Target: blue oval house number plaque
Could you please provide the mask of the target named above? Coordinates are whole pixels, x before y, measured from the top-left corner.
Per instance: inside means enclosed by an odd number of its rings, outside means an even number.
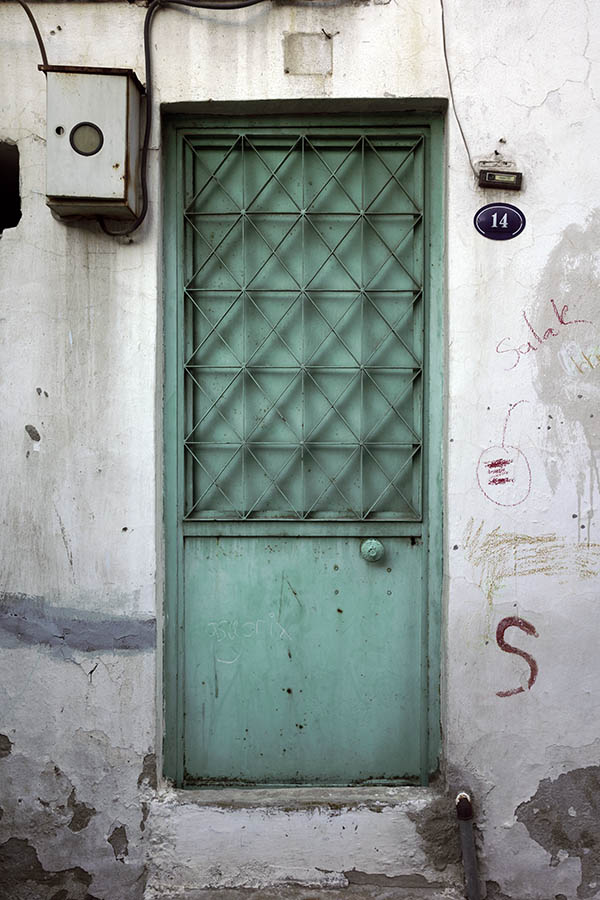
[[[526,222],[524,214],[516,207],[507,203],[496,203],[486,205],[477,211],[474,218],[474,224],[477,231],[486,238],[493,240],[509,240],[519,235],[524,229]]]

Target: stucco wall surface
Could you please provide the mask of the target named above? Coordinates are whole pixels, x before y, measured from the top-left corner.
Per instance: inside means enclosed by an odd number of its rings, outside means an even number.
[[[0,238],[0,308],[3,505],[0,545],[0,894],[16,900],[114,900],[184,896],[190,891],[292,884],[339,888],[360,884],[449,890],[459,879],[446,790],[468,787],[476,802],[483,887],[496,900],[566,900],[600,897],[599,656],[597,652],[600,543],[597,530],[600,369],[600,171],[594,161],[600,136],[600,5],[584,1],[445,0],[446,43],[454,96],[473,161],[510,165],[525,173],[520,194],[478,189],[451,108],[446,121],[446,296],[445,567],[442,694],[444,749],[443,772],[436,790],[296,799],[291,792],[254,798],[182,796],[155,779],[161,740],[162,493],[161,474],[161,104],[313,98],[449,98],[439,0],[270,3],[231,13],[167,9],[156,14],[152,35],[155,111],[150,154],[150,209],[146,221],[131,239],[110,239],[92,223],[61,224],[45,206],[45,86],[33,33],[22,9],[11,1],[0,3],[0,139],[18,143],[23,219]],[[133,67],[143,79],[142,5],[116,2],[32,2],[53,64]],[[514,202],[526,215],[526,229],[512,241],[487,241],[472,227],[476,209],[492,201]]]

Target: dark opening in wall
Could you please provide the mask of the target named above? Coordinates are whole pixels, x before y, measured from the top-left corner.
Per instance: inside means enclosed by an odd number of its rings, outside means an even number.
[[[21,217],[21,203],[19,189],[19,153],[17,145],[5,142],[0,142],[0,234],[7,228],[16,227]]]

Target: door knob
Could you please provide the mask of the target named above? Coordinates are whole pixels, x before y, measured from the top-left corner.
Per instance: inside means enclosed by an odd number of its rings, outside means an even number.
[[[368,562],[375,562],[381,560],[384,555],[385,551],[383,544],[378,539],[365,539],[360,546],[360,554],[363,559]]]

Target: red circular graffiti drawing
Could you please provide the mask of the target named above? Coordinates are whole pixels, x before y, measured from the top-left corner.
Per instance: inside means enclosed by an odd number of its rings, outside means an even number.
[[[500,506],[510,507],[516,506],[525,501],[530,494],[532,477],[529,462],[521,450],[514,446],[506,444],[506,433],[510,415],[513,409],[520,404],[529,401],[520,401],[510,405],[505,420],[501,445],[488,447],[480,455],[477,467],[477,475],[478,485],[488,500]]]

